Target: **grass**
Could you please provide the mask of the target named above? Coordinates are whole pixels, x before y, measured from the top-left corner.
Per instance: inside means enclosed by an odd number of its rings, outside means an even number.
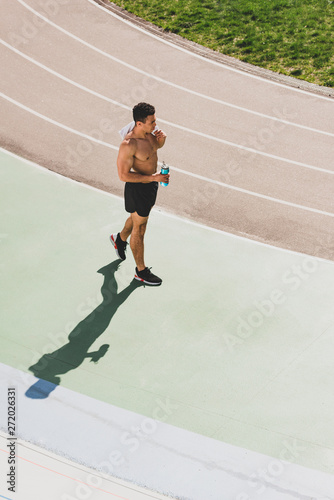
[[[334,0],[163,0],[113,0],[114,3],[170,32],[176,33],[190,40],[243,61],[280,73],[302,79],[309,82],[334,88]]]

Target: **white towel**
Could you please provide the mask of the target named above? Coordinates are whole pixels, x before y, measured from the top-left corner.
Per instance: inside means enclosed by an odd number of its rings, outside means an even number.
[[[120,136],[121,136],[123,140],[127,134],[134,129],[135,125],[135,121],[132,121],[125,126],[119,131]],[[154,132],[160,129],[159,128],[156,124],[156,126],[154,130],[153,129],[152,135],[154,135]]]
[[[119,133],[121,136],[123,140],[127,134],[131,131],[132,131],[135,126],[135,121],[133,121],[131,122],[122,128],[119,132]]]

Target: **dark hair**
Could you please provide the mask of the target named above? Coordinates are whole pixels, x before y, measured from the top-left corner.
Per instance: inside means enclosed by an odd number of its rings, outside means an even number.
[[[133,119],[135,122],[140,121],[144,123],[145,123],[147,117],[155,114],[155,110],[154,106],[151,105],[143,102],[141,102],[134,106],[133,110]]]

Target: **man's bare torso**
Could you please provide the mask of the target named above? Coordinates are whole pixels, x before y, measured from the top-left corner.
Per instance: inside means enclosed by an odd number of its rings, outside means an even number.
[[[133,131],[126,135],[125,141],[129,140],[135,141],[136,145],[136,151],[133,157],[133,163],[132,168],[135,172],[146,175],[156,173],[157,169],[158,158],[157,154],[158,144],[156,138],[151,134],[146,134],[146,138],[139,138],[133,137]]]

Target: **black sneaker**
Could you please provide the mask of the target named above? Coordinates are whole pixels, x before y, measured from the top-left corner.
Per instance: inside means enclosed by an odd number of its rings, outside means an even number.
[[[124,261],[126,259],[126,255],[125,254],[128,243],[123,241],[120,236],[120,232],[116,234],[112,234],[110,237],[111,242],[113,245],[115,249],[117,255],[120,259]]]
[[[161,285],[162,281],[162,279],[155,275],[149,270],[152,269],[147,267],[143,270],[139,272],[136,266],[136,268],[135,279],[149,285]]]

